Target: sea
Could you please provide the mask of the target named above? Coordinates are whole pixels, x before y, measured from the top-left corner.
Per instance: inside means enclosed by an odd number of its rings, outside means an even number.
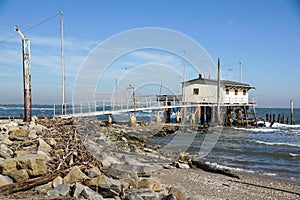
[[[234,171],[259,174],[259,175],[292,181],[300,183],[300,109],[294,109],[294,125],[287,124],[275,123],[270,128],[270,123],[266,123],[266,127],[253,128],[224,127],[215,139],[215,143],[210,151],[202,158],[208,163],[224,169],[228,169]],[[181,135],[180,141],[193,141],[188,143],[189,147],[184,149],[189,153],[195,155],[199,154],[199,148],[203,143],[208,133],[202,133],[195,131],[188,130],[187,132]],[[15,105],[7,104],[5,105],[0,105],[0,118],[18,118],[23,112],[23,105]],[[56,112],[53,105],[33,105],[33,115],[40,117],[42,116],[51,117],[62,108],[56,107]],[[262,121],[267,114],[284,115],[287,117],[290,115],[290,109],[280,108],[256,108],[257,115]],[[174,139],[174,135],[170,135],[165,138],[159,139],[153,139],[148,142],[158,145],[165,146]],[[152,121],[153,116],[148,112],[140,112],[138,120]],[[182,142],[182,147],[186,146],[187,142]],[[179,142],[178,149],[182,149],[181,148]]]

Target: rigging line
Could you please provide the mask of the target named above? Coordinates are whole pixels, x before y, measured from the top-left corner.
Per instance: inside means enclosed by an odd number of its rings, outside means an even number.
[[[26,32],[44,23],[52,19],[60,14],[61,13],[57,13],[44,20],[35,25],[32,26],[24,30],[23,32]]]
[[[44,23],[52,19],[61,13],[57,13],[44,20],[35,25],[31,26],[23,31],[22,32],[24,33]],[[18,36],[19,35],[15,34],[10,37],[4,40],[0,41],[0,44],[2,44],[9,40]]]

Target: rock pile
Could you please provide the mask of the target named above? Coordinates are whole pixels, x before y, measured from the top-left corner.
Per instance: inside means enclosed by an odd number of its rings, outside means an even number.
[[[153,170],[161,169],[164,164],[173,162],[168,158],[162,156],[150,147],[143,138],[143,134],[157,132],[157,127],[142,128],[138,126],[132,127],[113,125],[108,127],[103,123],[96,120],[84,119],[78,120],[70,119],[36,119],[29,124],[16,121],[1,125],[0,140],[0,196],[7,198],[23,198],[30,197],[53,198],[57,197],[70,198],[103,199],[124,199],[128,200],[139,199],[150,200],[185,199],[184,195],[176,188],[166,188],[157,180],[150,177]]]

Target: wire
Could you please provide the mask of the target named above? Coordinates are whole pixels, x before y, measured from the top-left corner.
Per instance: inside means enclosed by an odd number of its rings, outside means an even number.
[[[31,26],[28,28],[22,31],[24,33],[44,23],[52,19],[60,14],[61,13],[57,13],[44,20],[40,22],[35,25]],[[17,37],[17,34],[15,34],[10,37],[6,39],[1,41],[0,44],[2,44],[13,38]],[[1,18],[5,18],[2,16],[0,16]]]

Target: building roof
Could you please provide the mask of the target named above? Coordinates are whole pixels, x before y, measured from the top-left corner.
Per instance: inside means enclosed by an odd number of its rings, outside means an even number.
[[[255,87],[248,84],[234,81],[225,80],[221,80],[220,83],[222,85],[226,87],[227,88],[246,88],[248,89],[255,88]],[[199,77],[200,78],[193,79],[185,82],[188,83],[193,84],[191,83],[196,82],[200,80],[208,84],[217,84],[217,80],[215,79],[210,79],[202,78],[200,74]]]

